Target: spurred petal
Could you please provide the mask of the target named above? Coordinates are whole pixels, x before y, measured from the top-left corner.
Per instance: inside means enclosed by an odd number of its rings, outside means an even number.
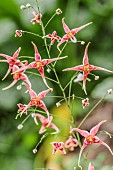
[[[79,71],[83,71],[83,65],[79,65],[71,68],[64,69],[63,71],[68,71],[72,70]]]
[[[30,88],[28,84],[24,83],[22,84],[25,85],[27,88],[29,92],[30,98],[32,99],[37,97],[37,94]]]
[[[86,72],[88,71],[84,71],[83,74],[83,89],[86,95],[87,95],[86,88],[86,80],[89,73]]]
[[[42,108],[47,114],[47,115],[49,119],[49,112],[46,107],[43,101],[39,101],[38,103],[38,107]]]
[[[99,143],[103,145],[108,148],[108,149],[113,156],[113,153],[110,147],[104,142],[100,140],[100,142]]]
[[[74,129],[71,129],[70,133],[73,133],[71,132],[75,131],[79,132],[82,136],[86,138],[87,137],[91,134],[87,131],[76,128],[72,128]]]
[[[102,121],[95,126],[90,130],[90,135],[95,136],[97,133],[101,125],[107,121],[105,120]]]
[[[90,65],[90,69],[91,71],[94,70],[101,70],[106,71],[112,73],[113,73],[113,71],[111,71],[102,67],[94,66],[95,65]]]
[[[85,49],[83,61],[83,65],[89,65],[88,54],[88,49],[90,42],[89,42],[86,47]]]
[[[76,43],[77,41],[77,39],[73,36],[70,38],[73,43]]]
[[[43,99],[50,91],[50,89],[47,89],[47,90],[40,92],[37,97],[39,98],[39,100]]]
[[[71,31],[73,35],[74,35],[87,26],[93,23],[91,22],[89,23],[84,25],[77,28],[72,29]]]
[[[16,84],[18,80],[14,80],[10,85],[2,89],[3,90],[9,89],[10,88]]]
[[[29,86],[31,89],[31,83],[27,76],[28,75],[26,75],[22,73],[20,77],[20,79],[26,82]]]
[[[41,61],[41,57],[38,51],[38,49],[36,45],[32,42],[33,46],[34,46],[35,54],[35,61]]]
[[[88,170],[95,170],[95,169],[92,163],[90,161],[88,168]]]
[[[51,133],[52,134],[57,134],[59,131],[58,127],[54,124],[52,123],[50,123],[49,127],[50,127],[56,131]]]
[[[39,131],[39,134],[41,134],[45,132],[46,130],[45,126],[42,125]]]
[[[13,55],[12,57],[15,61],[19,55],[21,48],[20,46],[14,54]]]
[[[62,20],[63,27],[65,32],[68,33],[70,32],[70,29],[69,28],[64,21],[64,17]]]
[[[6,74],[5,75],[2,79],[3,80],[8,76],[11,71],[11,68],[9,67]]]
[[[58,43],[57,48],[60,52],[59,46],[66,41],[68,41],[69,38],[68,38],[67,34],[62,37],[60,42]]]
[[[66,58],[68,56],[64,56],[64,57],[55,58],[49,59],[43,59],[42,62],[43,66],[47,65],[52,62]]]
[[[78,165],[81,169],[82,167],[80,165],[80,161],[83,150],[85,149],[87,145],[84,143],[83,142],[83,146],[82,146],[79,154]]]
[[[10,60],[11,56],[4,54],[0,54],[0,56],[4,57],[6,60]],[[4,62],[6,62],[5,59]],[[1,61],[2,63],[2,60]]]

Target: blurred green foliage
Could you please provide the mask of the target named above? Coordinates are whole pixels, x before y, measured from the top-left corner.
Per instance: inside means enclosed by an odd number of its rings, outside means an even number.
[[[86,44],[91,40],[91,44],[89,48],[89,59],[92,64],[107,68],[113,71],[113,45],[112,41],[113,33],[113,0],[94,0],[96,1],[86,0],[39,0],[39,4],[41,12],[43,16],[42,19],[45,25],[58,7],[64,12],[60,15],[55,17],[52,21],[48,26],[46,30],[46,34],[51,33],[55,30],[57,31],[58,35],[62,37],[64,35],[64,31],[62,27],[61,19],[65,16],[65,21],[70,28],[75,28],[92,21],[94,23],[81,31],[76,36],[77,40],[82,40],[86,42]],[[1,91],[2,87],[6,87],[12,80],[10,74],[7,79],[0,83],[0,123],[1,127],[0,136],[0,170],[14,170],[12,169],[21,170],[33,170],[34,166],[34,161],[35,155],[32,154],[32,150],[37,142],[40,140],[40,136],[38,134],[38,128],[34,124],[32,120],[28,120],[21,132],[17,130],[17,125],[23,120],[23,116],[21,119],[15,120],[15,117],[17,113],[17,103],[21,102],[26,104],[29,100],[29,96],[24,93],[25,89],[22,89],[22,91],[17,91],[16,86],[10,89],[5,91]],[[20,6],[29,3],[37,10],[37,6],[35,0],[30,1],[26,0],[5,0],[0,2],[0,53],[8,54],[12,56],[14,52],[19,48],[17,47],[22,47],[20,55],[25,56],[34,56],[34,50],[31,41],[35,42],[38,47],[40,53],[43,58],[47,58],[47,55],[43,41],[33,35],[25,34],[20,38],[18,37],[15,38],[15,30],[24,30],[36,33],[42,36],[42,32],[40,26],[36,24],[32,25],[30,21],[33,17],[31,9],[27,10],[20,10]],[[69,67],[72,67],[80,63],[81,65],[85,47],[80,44],[81,43],[75,44],[69,43],[65,49],[62,55],[68,55],[68,59],[65,59],[65,65],[61,60],[57,63],[56,67],[59,78],[63,86],[67,84],[74,73],[73,71],[68,73],[62,72],[62,69]],[[99,71],[95,73],[101,77],[98,81],[94,81],[94,76],[93,78],[90,74],[89,78],[93,81],[87,83],[87,90],[89,95],[93,98],[101,97],[103,94],[102,85],[105,89],[113,87],[112,82],[112,75],[110,74]],[[41,78],[34,75],[30,75],[28,74],[33,86],[37,93],[45,89]],[[72,93],[80,96],[85,97],[84,93],[81,89],[80,85],[76,83],[72,83]],[[81,101],[77,100],[74,105],[74,109],[75,117],[79,117],[78,115],[82,116],[83,112],[82,110]],[[35,168],[40,166],[45,167],[45,163],[48,159],[44,160],[42,155],[37,154],[39,159],[40,160],[36,159]],[[4,76],[8,68],[7,63],[0,63],[0,80]],[[44,101],[50,109],[58,102],[57,99],[49,98],[48,102]],[[62,94],[57,85],[53,83],[48,81],[51,87],[54,86],[54,95],[62,95]],[[53,57],[57,57],[58,51],[55,44],[52,48],[51,55]],[[65,164],[62,163],[62,169],[68,170]],[[54,74],[50,73],[51,78],[55,79],[54,78]],[[74,157],[72,165],[77,162]],[[97,163],[96,165],[100,170],[100,164]],[[49,75],[47,72],[45,67],[45,73],[48,77]],[[45,154],[46,150],[41,154]],[[47,40],[49,45],[50,40]],[[33,60],[29,60],[30,63]],[[43,146],[43,143],[40,145]]]

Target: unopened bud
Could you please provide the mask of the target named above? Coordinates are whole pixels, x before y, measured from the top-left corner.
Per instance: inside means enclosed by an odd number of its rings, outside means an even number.
[[[26,9],[26,6],[22,5],[20,7],[21,11],[22,10]]]
[[[35,113],[32,113],[31,116],[33,119],[35,117]]]
[[[108,94],[111,94],[112,93],[112,89],[108,89],[110,90],[107,90]]]
[[[95,76],[95,78],[93,79],[98,80],[99,78],[99,76]]]
[[[19,124],[17,128],[18,130],[19,128],[19,130],[23,128],[23,125],[21,124]]]
[[[59,15],[63,12],[62,11],[59,7],[56,11],[56,14]]]
[[[48,67],[46,71],[49,73],[51,72],[51,69],[49,68]]]
[[[20,86],[19,84],[17,87],[17,90],[21,90],[22,88],[21,84]]]
[[[36,152],[37,154],[37,149],[36,148],[34,149],[33,150],[34,155]]]
[[[56,105],[58,107],[62,104],[59,102],[57,102]]]
[[[81,45],[84,45],[86,43],[83,41],[81,41]]]
[[[30,8],[32,6],[28,3],[26,6],[26,8]]]

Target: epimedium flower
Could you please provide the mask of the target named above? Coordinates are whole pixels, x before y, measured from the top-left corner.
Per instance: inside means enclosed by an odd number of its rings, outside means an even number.
[[[62,21],[63,27],[66,34],[62,37],[60,42],[59,42],[57,46],[57,47],[59,51],[59,46],[63,43],[69,40],[69,39],[74,43],[78,42],[77,41],[75,37],[76,34],[81,30],[87,26],[93,23],[91,22],[77,28],[75,28],[71,30],[69,28],[65,22],[63,17]]]
[[[88,170],[95,170],[95,169],[92,163],[90,161],[88,168]]]
[[[113,156],[113,153],[109,146],[104,142],[100,140],[102,139],[99,139],[96,135],[101,125],[107,121],[105,120],[102,121],[95,126],[89,131],[91,132],[85,131],[87,130],[82,130],[78,128],[75,128],[71,129],[70,133],[74,132],[72,131],[76,131],[79,132],[84,138],[85,136],[85,139],[83,143],[83,146],[81,148],[78,161],[78,166],[81,167],[80,165],[80,161],[81,157],[83,151],[87,146],[92,144],[95,143],[101,144],[108,148],[108,149],[111,153]]]
[[[66,58],[68,56],[57,58],[47,59],[43,59],[42,61],[40,54],[39,54],[37,46],[32,42],[33,46],[34,46],[35,54],[35,61],[31,63],[25,67],[24,66],[21,70],[20,68],[20,71],[28,69],[33,69],[34,68],[38,70],[45,84],[48,88],[50,88],[47,83],[45,78],[44,71],[44,66],[45,66],[51,63],[52,62],[62,59]]]
[[[83,89],[85,93],[86,94],[87,94],[86,89],[86,80],[91,71],[96,70],[101,70],[113,73],[113,72],[109,70],[102,67],[100,67],[92,65],[89,64],[88,53],[88,47],[90,43],[91,42],[89,42],[86,47],[85,50],[83,60],[83,65],[79,65],[71,68],[64,69],[63,71],[68,71],[72,70],[79,71],[83,71]]]
[[[82,101],[82,105],[83,109],[87,106],[89,106],[89,99],[87,98],[83,100]]]
[[[34,16],[34,17],[31,21],[34,25],[36,22],[40,25],[41,25],[41,21],[42,15],[41,13],[38,13],[34,11],[32,12]]]
[[[52,91],[52,89],[48,89],[39,93],[38,96],[35,92],[35,91],[32,90],[29,85],[23,82],[23,86],[24,84],[27,88],[30,96],[30,101],[22,111],[21,114],[22,114],[29,108],[33,106],[39,107],[40,108],[44,110],[47,114],[47,115],[49,119],[49,112],[44,103],[42,100],[47,94],[48,93],[51,91]]]
[[[33,114],[34,121],[38,126],[37,117],[39,119],[42,124],[42,125],[39,131],[39,134],[41,134],[45,132],[48,127],[49,129],[49,127],[55,130],[56,131],[51,133],[51,134],[55,134],[59,132],[59,130],[56,125],[52,123],[52,121],[53,117],[51,116],[49,116],[49,117],[49,121],[48,118],[47,118],[40,114],[36,113]]]
[[[12,69],[13,79],[14,79],[12,83],[8,86],[2,89],[3,90],[9,89],[10,88],[16,84],[19,80],[22,80],[26,82],[29,86],[31,89],[31,83],[27,76],[27,74],[26,76],[23,72],[25,71],[18,71],[19,69],[20,68],[16,65],[14,65]],[[13,73],[14,71],[14,75]]]
[[[4,60],[0,60],[0,62],[5,62],[9,64],[9,66],[8,70],[6,74],[2,80],[4,80],[9,74],[11,72],[14,65],[20,66],[24,66],[27,65],[27,61],[26,60],[22,62],[26,62],[25,63],[24,65],[21,61],[20,63],[20,60],[17,59],[19,55],[21,48],[20,46],[17,51],[12,55],[14,56],[10,56],[5,54],[0,54],[0,56],[4,57],[6,59]]]
[[[60,41],[61,39],[61,37],[57,36],[57,32],[55,31],[51,34],[49,34],[44,37],[49,38],[51,39],[50,44],[51,45],[53,45],[55,41],[56,40]]]
[[[24,110],[24,112],[23,113],[27,115],[27,110],[25,108],[26,108],[27,105],[26,105],[25,104],[23,105],[23,104],[19,103],[17,105],[18,106],[18,111],[16,112],[21,113]],[[25,109],[25,110],[24,109]]]
[[[72,136],[69,136],[68,140],[66,141],[64,145],[65,147],[66,148],[67,148],[71,151],[73,151],[75,146],[76,148],[78,146],[78,142],[76,138],[75,140]]]
[[[66,154],[66,152],[64,148],[63,149],[64,143],[65,142],[51,142],[52,146],[54,147],[53,150],[53,154],[54,154],[59,150],[60,150],[62,154]]]

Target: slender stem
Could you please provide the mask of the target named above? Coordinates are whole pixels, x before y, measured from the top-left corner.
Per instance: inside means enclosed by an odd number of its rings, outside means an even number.
[[[46,28],[51,21],[57,14],[56,13],[52,15],[52,16],[46,24],[44,28]]]
[[[41,77],[41,75],[40,74],[28,71],[25,72],[27,73],[31,73],[29,74],[37,75]],[[56,83],[57,85],[58,83],[58,82],[50,78],[46,77],[45,78]]]
[[[59,58],[61,55],[67,44],[67,42],[66,42],[63,47],[61,51],[59,53],[57,57]],[[55,66],[57,61],[56,60],[53,66],[54,68]]]
[[[96,104],[88,113],[81,122],[78,126],[77,128],[80,128],[81,126],[87,118],[88,116],[89,118],[89,116],[92,112],[103,100],[107,95],[108,93],[104,95]]]
[[[22,33],[25,33],[30,34],[41,38],[43,37],[39,35],[31,32],[26,31],[22,31]]]
[[[31,115],[30,113],[29,116],[28,114],[24,120],[23,120],[21,124],[24,124],[26,121]]]

